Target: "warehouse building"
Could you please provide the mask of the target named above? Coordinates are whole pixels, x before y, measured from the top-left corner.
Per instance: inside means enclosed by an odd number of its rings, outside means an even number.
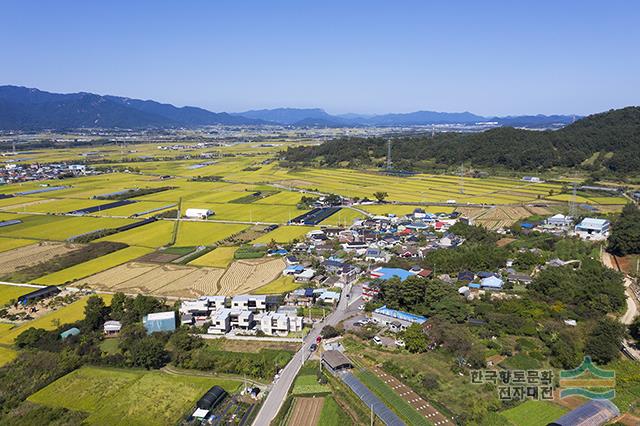
[[[215,213],[211,210],[207,209],[191,208],[187,208],[185,212],[185,217],[195,219],[205,219],[214,214]]]
[[[174,311],[165,312],[153,313],[143,316],[143,324],[148,334],[156,332],[165,332],[174,331],[176,328],[176,320]]]
[[[54,286],[46,286],[48,287],[41,288],[21,296],[17,298],[19,304],[26,305],[30,302],[36,301],[44,298],[54,296],[60,293],[62,291],[58,287]]]
[[[607,424],[621,414],[617,406],[607,399],[600,400],[591,400],[571,411],[548,425],[549,426],[601,426]]]

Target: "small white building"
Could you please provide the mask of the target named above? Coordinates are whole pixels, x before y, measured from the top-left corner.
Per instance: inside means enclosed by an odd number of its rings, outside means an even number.
[[[109,335],[117,334],[121,331],[122,325],[120,321],[111,320],[105,322],[103,327],[104,331],[104,334]]]
[[[561,229],[567,228],[572,225],[573,221],[572,217],[559,214],[550,217],[546,220],[546,224],[553,227],[558,228],[563,228]]]
[[[206,301],[206,302],[211,310],[216,310],[220,309],[225,308],[226,304],[227,298],[226,296],[217,295],[215,296],[203,296],[199,297],[198,301]]]
[[[194,301],[182,301],[181,305],[179,310],[181,314],[190,314],[195,317],[196,316],[208,316],[210,311],[209,305],[206,300],[198,300]]]
[[[248,295],[240,295],[232,297],[232,309],[248,310],[254,312],[263,312],[267,310],[266,301],[266,296],[262,295]]]
[[[185,212],[185,217],[189,218],[198,219],[205,219],[209,216],[213,215],[214,213],[213,211],[208,209],[192,208],[188,208]]]
[[[312,269],[305,269],[300,273],[296,275],[295,276],[295,281],[298,282],[307,282],[311,280],[315,275],[315,271]]]
[[[291,332],[302,331],[302,317],[295,315],[290,315],[286,313],[267,312],[260,315],[259,322],[260,330],[268,335],[286,336]]]
[[[231,329],[231,316],[230,318],[231,309],[223,308],[212,312],[211,317],[211,324],[207,331],[208,334],[224,334],[228,333]]]

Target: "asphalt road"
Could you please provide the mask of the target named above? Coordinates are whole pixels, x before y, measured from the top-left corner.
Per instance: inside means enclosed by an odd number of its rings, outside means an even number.
[[[355,311],[357,312],[357,305],[362,302],[358,301],[359,295],[355,294],[352,299],[349,297],[342,297],[335,311],[326,317],[324,321],[316,323],[306,337],[301,348],[283,370],[280,376],[275,382],[267,395],[259,412],[253,423],[254,426],[268,426],[279,411],[295,378],[303,364],[310,356],[309,346],[314,343],[322,328],[326,325],[335,325]],[[344,294],[351,294],[351,286],[345,290]]]

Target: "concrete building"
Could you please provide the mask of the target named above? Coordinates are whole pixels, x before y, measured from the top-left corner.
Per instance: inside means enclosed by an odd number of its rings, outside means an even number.
[[[212,310],[216,310],[220,309],[225,308],[227,300],[227,296],[222,296],[218,295],[216,296],[202,296],[197,300],[202,300],[206,301],[211,311]]]
[[[254,312],[262,312],[266,311],[267,307],[266,302],[266,296],[262,295],[239,295],[233,297],[231,305],[232,309],[248,310]]]
[[[609,231],[610,223],[607,219],[589,218],[584,218],[580,223],[575,226],[575,230],[576,234],[582,238],[593,239],[605,239],[607,236]]]
[[[302,317],[286,315],[286,313],[266,312],[260,316],[259,320],[260,330],[268,335],[287,336],[289,332],[293,332],[302,330]]]
[[[206,333],[213,334],[224,334],[228,333],[231,329],[231,323],[230,314],[231,310],[226,308],[222,308],[215,311],[211,314],[211,324],[208,329]]]
[[[573,217],[567,216],[561,214],[557,214],[546,219],[546,224],[553,227],[558,228],[564,229],[570,227],[573,223]]]

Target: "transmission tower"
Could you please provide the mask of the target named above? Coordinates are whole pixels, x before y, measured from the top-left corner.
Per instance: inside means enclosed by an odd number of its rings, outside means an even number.
[[[461,163],[460,180],[460,190],[459,188],[460,194],[464,194],[464,163]]]
[[[391,150],[392,142],[390,138],[387,143],[387,162],[386,167],[388,171],[390,171],[392,167],[392,163]]]

